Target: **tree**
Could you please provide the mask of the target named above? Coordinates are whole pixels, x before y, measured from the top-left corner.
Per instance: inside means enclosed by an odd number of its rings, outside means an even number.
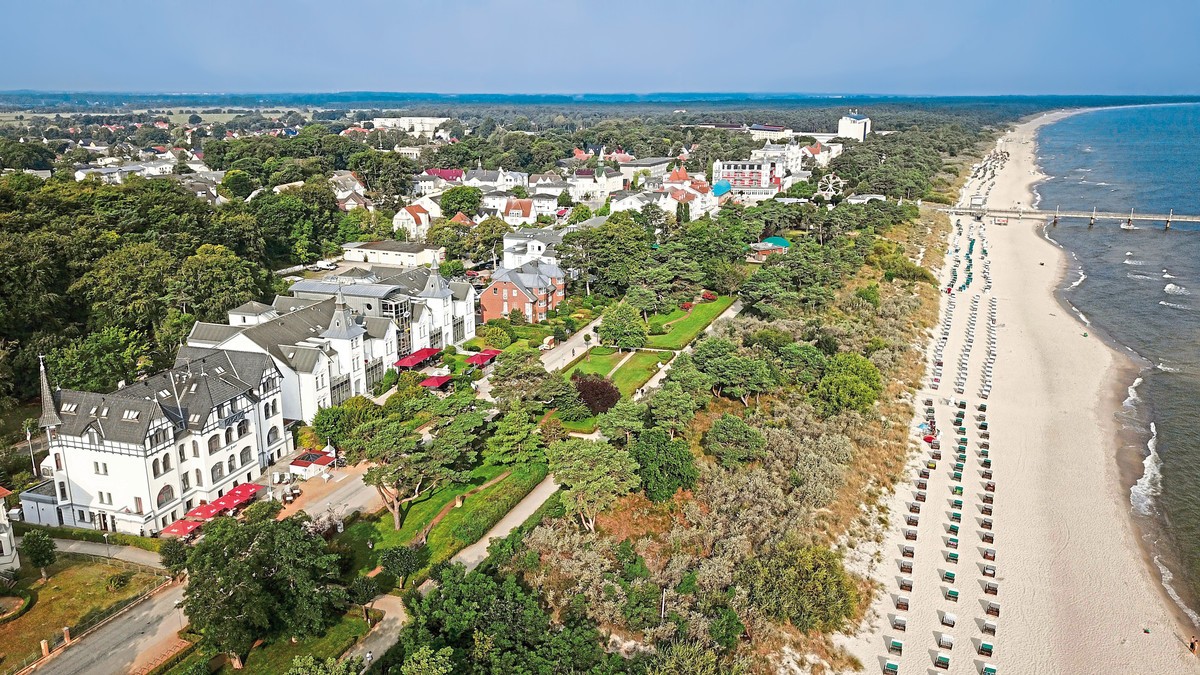
[[[633,435],[640,433],[644,429],[648,410],[648,406],[637,402],[630,397],[623,397],[609,410],[599,416],[598,423],[600,431],[611,440],[619,440],[623,437],[622,443],[629,444]]]
[[[564,487],[562,502],[565,506],[579,516],[581,522],[588,531],[595,532],[595,519],[600,512],[608,508],[620,497],[638,487],[637,464],[626,450],[617,449],[605,442],[571,438],[551,445],[547,450],[549,470]]]
[[[178,263],[169,253],[153,243],[139,243],[121,247],[101,257],[71,288],[71,292],[90,306],[89,324],[95,328],[118,326],[136,330],[149,330],[165,316],[169,303],[165,291],[174,275]]]
[[[114,326],[92,333],[63,347],[52,350],[47,359],[49,367],[57,385],[62,387],[97,392],[109,392],[115,390],[120,381],[132,381],[139,375],[148,371],[152,365],[147,344],[140,333]]]
[[[813,400],[826,415],[834,415],[845,410],[853,410],[864,413],[869,411],[883,390],[882,376],[876,366],[861,355],[850,353],[839,353],[830,358],[823,374],[812,394]]]
[[[584,405],[595,415],[605,412],[614,407],[621,397],[619,389],[609,380],[601,376],[593,374],[581,375],[577,372],[572,375],[572,383]]]
[[[311,655],[300,655],[293,658],[291,666],[284,675],[358,675],[363,669],[363,659],[359,657],[351,657],[341,661],[332,657],[320,661]]]
[[[672,438],[662,429],[650,429],[641,433],[630,449],[630,455],[639,467],[637,472],[643,489],[650,501],[661,502],[670,499],[679,488],[691,488],[698,477],[698,473],[693,456],[686,441]]]
[[[595,332],[604,343],[616,345],[620,349],[631,349],[644,347],[647,341],[647,333],[645,323],[633,307],[625,303],[619,303],[611,306],[604,311],[602,320]]]
[[[205,526],[205,536],[193,549],[188,562],[190,582],[185,593],[184,608],[195,629],[202,634],[202,643],[209,649],[230,655],[238,665],[241,657],[258,638],[298,637],[320,632],[334,623],[346,600],[346,591],[335,583],[338,572],[338,556],[328,551],[326,540],[306,530],[307,516],[296,516],[283,520],[248,516],[244,524],[229,518],[218,518]]]
[[[194,114],[189,115],[188,119],[188,123],[192,125],[202,124],[203,119],[200,115],[192,113]]]
[[[163,539],[159,551],[162,565],[174,575],[178,575],[186,568],[189,549],[179,538],[172,537]]]
[[[567,220],[567,224],[576,224],[590,219],[594,216],[592,210],[585,204],[575,204]]]
[[[559,194],[557,198],[557,206],[560,208],[569,208],[573,206],[573,201],[568,190],[563,189]]]
[[[401,668],[401,675],[449,675],[454,672],[453,654],[454,650],[450,647],[445,647],[435,652],[430,646],[424,645],[406,658]]]
[[[39,529],[34,529],[25,533],[19,546],[21,554],[25,557],[29,564],[40,569],[39,570],[44,583],[49,577],[46,569],[57,562],[57,546],[55,542],[46,531]]]
[[[245,171],[239,170],[229,170],[225,175],[220,185],[223,191],[232,197],[240,199],[245,199],[258,187],[253,177]]]
[[[516,404],[501,418],[491,436],[487,440],[484,456],[486,464],[509,464],[539,461],[544,458],[544,446],[536,425],[531,418],[528,411],[520,404]]]
[[[242,524],[230,518],[218,518],[205,525],[205,536],[193,549],[188,561],[190,582],[185,592],[184,607],[193,627],[200,633],[205,647],[231,656],[237,665],[256,640],[283,637],[299,637],[321,632],[335,622],[346,600],[346,591],[335,583],[338,572],[338,556],[328,551],[326,540],[307,531],[308,516],[301,515],[281,520],[270,517],[250,517]]]
[[[465,275],[465,266],[461,260],[447,260],[439,265],[438,273],[444,277],[450,278],[461,277]]]
[[[224,318],[228,310],[265,295],[270,286],[269,276],[267,272],[252,262],[239,258],[232,250],[220,245],[204,244],[197,249],[195,254],[185,259],[170,284],[170,293],[175,299],[186,298],[191,299],[191,311],[201,321],[213,321]]]
[[[441,197],[440,206],[444,214],[453,214],[460,212],[471,216],[477,213],[482,203],[482,191],[478,188],[467,186],[456,186],[445,191]]]
[[[528,402],[533,400],[535,396],[543,387],[547,379],[553,376],[546,372],[540,358],[540,352],[534,348],[525,347],[518,349],[510,349],[503,352],[498,356],[492,377],[493,387],[492,393],[494,398],[504,406],[508,406],[520,401]]]
[[[366,443],[367,458],[380,463],[368,469],[363,478],[364,483],[376,488],[393,518],[394,528],[399,531],[413,501],[449,483],[465,481],[469,472],[465,469],[469,459],[467,449],[458,444],[432,442],[424,443],[399,421],[393,421],[383,426],[373,438]]]
[[[804,546],[786,540],[744,563],[736,576],[737,583],[747,591],[750,603],[764,613],[780,621],[790,621],[795,628],[803,632],[815,631],[828,632],[841,630],[854,612],[858,596],[854,583],[845,570],[840,554],[820,546]]]
[[[400,587],[404,586],[408,576],[420,570],[424,564],[427,556],[422,555],[422,549],[409,546],[397,546],[383,551],[380,556],[380,563],[384,570],[400,580]]]
[[[728,467],[735,467],[758,458],[765,445],[765,440],[761,433],[749,425],[740,417],[727,413],[716,419],[705,437],[704,445],[707,450],[716,456],[722,465]]]
[[[347,588],[348,598],[351,603],[359,605],[363,611],[363,619],[369,623],[369,615],[368,610],[371,603],[380,593],[380,586],[377,580],[373,577],[359,574]]]
[[[698,406],[696,399],[684,391],[678,382],[670,381],[653,393],[649,400],[649,409],[656,425],[663,428],[667,429],[672,439],[678,433],[684,432],[692,419]]]
[[[464,245],[467,255],[473,260],[479,260],[490,259],[494,251],[501,247],[504,235],[512,232],[512,227],[499,217],[491,216],[483,220],[469,231],[464,240]]]
[[[611,297],[619,297],[629,286],[636,272],[645,268],[648,264],[651,240],[644,227],[640,225],[626,212],[619,212],[610,216],[603,224],[567,234],[558,250],[564,267],[580,270],[583,274],[590,294],[593,279],[601,292]]]

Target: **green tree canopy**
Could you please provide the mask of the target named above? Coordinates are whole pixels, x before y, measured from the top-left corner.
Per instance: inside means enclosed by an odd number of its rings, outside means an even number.
[[[615,448],[606,442],[572,438],[552,444],[547,450],[550,471],[563,486],[562,501],[567,508],[578,516],[586,529],[595,532],[595,519],[600,512],[608,508],[620,497],[638,487],[637,464],[625,450]]]

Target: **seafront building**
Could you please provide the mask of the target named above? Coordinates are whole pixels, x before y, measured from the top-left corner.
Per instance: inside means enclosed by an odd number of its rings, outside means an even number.
[[[286,432],[282,403],[282,375],[269,356],[249,352],[183,347],[174,367],[108,393],[52,389],[43,364],[40,375],[42,412],[38,424],[45,434],[50,452],[38,468],[42,482],[19,495],[25,521],[37,524],[70,526],[143,535],[153,534],[182,518],[189,509],[218,498],[239,484],[251,482],[292,451],[291,435]]]

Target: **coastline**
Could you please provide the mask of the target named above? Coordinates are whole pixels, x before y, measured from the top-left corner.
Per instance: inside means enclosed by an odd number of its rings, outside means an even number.
[[[1130,503],[1129,488],[1139,479],[1142,456],[1132,457],[1129,433],[1118,420],[1129,386],[1142,370],[1135,360],[1098,335],[1061,293],[1071,268],[1068,252],[1045,236],[1040,219],[1011,219],[1006,227],[986,220],[986,235],[995,287],[989,295],[999,301],[998,350],[993,391],[989,405],[996,484],[994,533],[1002,618],[996,619],[995,653],[986,659],[1003,673],[1184,672],[1197,668],[1186,643],[1197,630],[1167,593]],[[936,653],[940,611],[958,611],[961,616],[952,672],[978,672],[984,661],[976,655],[984,613],[972,602],[944,606],[919,585],[935,585],[919,563],[909,631],[893,631],[895,563],[889,558],[903,542],[901,514],[909,491],[902,481],[887,502],[891,514],[879,555],[868,571],[882,589],[855,635],[837,640],[870,671],[887,657],[890,639],[913,641],[919,660]],[[964,186],[960,195],[985,194],[988,208],[1029,207],[1037,197],[1035,186],[1044,179],[1036,159],[1036,132],[1042,126],[1091,109],[1050,112],[1022,121],[1001,136],[995,146],[1011,155],[989,186],[972,178]],[[961,568],[963,593],[975,595],[975,562]],[[918,558],[936,554],[941,541],[917,545]],[[976,517],[966,555],[974,559]],[[950,393],[921,391],[917,398],[933,395],[944,401]],[[909,469],[916,469],[923,447],[910,456]],[[914,656],[905,656],[903,670],[912,670]],[[959,297],[972,297],[981,291],[974,286]],[[971,391],[963,398],[976,403]]]

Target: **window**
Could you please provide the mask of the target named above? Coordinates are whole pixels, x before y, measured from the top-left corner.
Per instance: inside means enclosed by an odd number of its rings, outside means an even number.
[[[169,453],[163,455],[162,460],[162,467],[164,473],[171,469],[171,457]]]
[[[280,400],[276,399],[271,402],[272,410],[272,415],[276,415],[279,414],[279,401]]]
[[[234,439],[234,428],[227,428],[225,432],[224,441],[226,446],[232,443]]]
[[[192,457],[199,457],[199,445],[198,441],[194,440],[192,442]]]
[[[140,514],[144,513],[143,507],[143,503],[141,497],[134,497],[135,505],[135,513]]]
[[[251,451],[250,447],[244,447],[240,453],[240,460],[242,467],[251,462]]]
[[[237,466],[235,462],[235,457],[231,455],[227,461],[228,468],[229,474],[236,470]]]
[[[210,455],[214,453],[219,450],[220,444],[220,439],[219,435],[214,435],[208,439],[208,451]]]
[[[111,493],[106,493],[101,491],[97,493],[100,503],[104,505],[112,505],[112,498]]]
[[[161,508],[175,500],[175,494],[173,486],[169,485],[165,485],[159,492],[157,498],[157,507]]]
[[[54,457],[55,469],[57,471],[63,471],[61,456],[59,453],[55,453]]]
[[[211,476],[213,483],[215,483],[220,480],[224,477],[224,465],[220,463],[213,465],[211,472]]]
[[[157,458],[153,460],[152,466],[153,476],[157,478],[157,477],[161,476],[162,473],[159,460]]]
[[[268,433],[267,439],[269,443],[273,443],[277,441],[280,437],[280,433],[277,427],[271,427]]]
[[[201,469],[197,468],[194,473],[195,473],[195,479],[196,487],[198,488],[203,486],[202,478],[202,474]]]
[[[179,462],[181,463],[185,462],[187,458],[186,451],[186,446],[180,445],[178,448],[178,452]]]
[[[105,463],[102,468],[101,463],[97,462],[93,462],[94,468],[94,473],[98,475],[107,475],[107,466]]]
[[[263,407],[263,414],[264,418],[271,416],[271,407],[270,403],[265,403]]]
[[[186,491],[190,489],[190,474],[185,472],[180,475],[181,481],[181,490]]]
[[[238,424],[237,433],[239,438],[244,436],[249,433],[249,421],[244,419]]]
[[[122,419],[128,421],[136,421],[139,416],[139,411],[135,410],[126,410],[123,414]]]
[[[65,500],[68,498],[67,493],[66,483],[61,481],[58,483],[59,491],[59,497],[61,500]]]

